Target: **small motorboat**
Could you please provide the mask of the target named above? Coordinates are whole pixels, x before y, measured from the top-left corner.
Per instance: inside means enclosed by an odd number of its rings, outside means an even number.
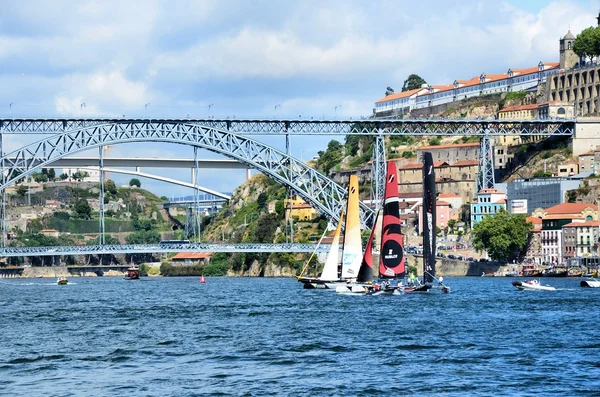
[[[580,285],[581,287],[594,288],[600,288],[600,281],[595,279],[596,278],[590,278],[592,279],[588,279],[580,281]]]
[[[541,285],[539,281],[535,279],[531,279],[533,280],[526,281],[522,281],[516,280],[512,281],[512,285],[518,289],[519,290],[540,290],[553,291],[557,289],[553,287],[548,285]]]
[[[140,271],[139,267],[135,265],[131,265],[127,270],[127,272],[125,276],[124,275],[124,279],[129,280],[139,280],[140,278]]]
[[[57,283],[59,285],[67,285],[68,283],[68,281],[66,277],[61,277],[63,276],[59,277],[58,276]]]

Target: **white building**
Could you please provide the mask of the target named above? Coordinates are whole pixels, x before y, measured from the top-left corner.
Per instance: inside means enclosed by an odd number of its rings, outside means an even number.
[[[100,183],[100,172],[99,167],[86,167],[85,169],[79,168],[63,168],[61,173],[66,173],[71,179],[74,173],[81,172],[87,172],[88,176],[81,181],[86,182],[95,182]]]
[[[391,111],[395,113],[408,112],[413,109],[425,108],[488,94],[507,92],[532,91],[540,84],[546,81],[547,76],[559,72],[559,62],[547,63],[541,62],[535,67],[522,69],[510,68],[506,73],[498,74],[491,74],[483,73],[468,80],[455,80],[452,84],[444,85],[430,85],[420,88],[386,96],[375,102],[374,114],[376,115]]]

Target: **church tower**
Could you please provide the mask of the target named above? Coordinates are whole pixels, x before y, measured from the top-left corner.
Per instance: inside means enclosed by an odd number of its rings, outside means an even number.
[[[578,60],[578,56],[574,53],[573,49],[573,45],[575,40],[575,36],[569,30],[563,38],[559,40],[560,46],[560,59],[560,69],[564,69],[567,70],[573,68],[577,64]]]

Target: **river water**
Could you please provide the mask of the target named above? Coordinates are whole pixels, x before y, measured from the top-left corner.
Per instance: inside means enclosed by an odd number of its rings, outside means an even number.
[[[345,296],[322,290],[305,290],[293,279],[231,278],[208,278],[204,285],[196,278],[144,278],[138,281],[108,278],[72,278],[69,285],[59,286],[46,279],[0,280],[0,396],[161,396],[372,395],[570,395],[600,395],[600,289],[580,289],[578,279],[545,279],[542,283],[552,283],[559,291],[516,291],[508,278],[447,278],[453,293],[393,296]]]

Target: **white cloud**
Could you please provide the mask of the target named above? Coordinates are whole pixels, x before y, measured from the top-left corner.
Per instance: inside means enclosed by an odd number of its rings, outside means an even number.
[[[380,99],[387,85],[399,89],[409,73],[417,73],[433,84],[449,83],[458,78],[469,78],[482,72],[497,73],[512,67],[534,66],[538,61],[558,61],[558,40],[569,28],[576,34],[587,26],[594,25],[597,9],[584,0],[554,1],[543,6],[487,0],[455,2],[437,1],[410,3],[393,1],[365,2],[361,0],[278,2],[269,0],[220,2],[216,0],[167,2],[157,0],[84,2],[31,0],[25,4],[15,2],[3,4],[0,37],[0,117],[104,116],[153,117],[206,117],[209,103],[215,116],[329,118],[370,116],[374,100]],[[307,153],[325,149],[317,140],[296,139],[293,148]],[[187,149],[169,148],[168,156],[188,153]],[[14,136],[5,143],[5,147],[19,147]],[[149,153],[151,146],[138,144],[136,151]]]

